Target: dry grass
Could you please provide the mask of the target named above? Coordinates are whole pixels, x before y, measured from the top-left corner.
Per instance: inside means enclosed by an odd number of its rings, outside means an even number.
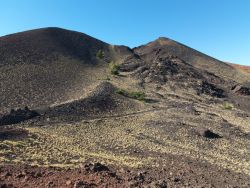
[[[130,167],[155,166],[164,165],[167,161],[157,156],[161,155],[165,155],[169,154],[179,156],[184,156],[199,160],[204,160],[221,167],[230,169],[236,172],[243,172],[249,175],[250,171],[249,160],[250,162],[248,147],[250,143],[245,137],[241,137],[233,134],[228,136],[224,129],[220,129],[220,125],[224,118],[233,116],[234,111],[224,111],[218,106],[211,106],[212,112],[219,115],[212,116],[206,111],[207,107],[202,105],[196,108],[202,112],[201,116],[196,116],[179,109],[162,109],[144,112],[145,113],[127,115],[125,116],[90,120],[72,124],[57,124],[52,126],[34,127],[25,127],[30,133],[29,137],[17,143],[7,141],[0,143],[8,146],[1,155],[1,162],[18,162],[49,166],[75,166],[87,160],[103,162],[109,164],[125,165]],[[221,139],[209,140],[193,135],[191,130],[196,127],[200,127],[201,123],[205,126],[224,136]],[[239,117],[238,121],[232,122],[237,126],[242,127]],[[245,123],[249,123],[250,119],[245,119]],[[16,155],[11,159],[10,155]]]

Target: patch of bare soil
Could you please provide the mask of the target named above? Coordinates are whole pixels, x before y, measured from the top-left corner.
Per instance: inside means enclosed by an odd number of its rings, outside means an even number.
[[[69,168],[47,167],[42,167],[22,165],[6,165],[0,167],[0,187],[14,187],[18,188],[25,187],[42,187],[40,188],[49,187],[63,187],[68,188],[72,187],[76,188],[85,187],[130,187],[156,187],[160,188],[175,187],[250,187],[250,182],[248,176],[241,174],[236,174],[230,170],[220,169],[213,165],[205,162],[201,163],[182,156],[173,156],[170,155],[166,156],[158,156],[160,157],[164,157],[169,160],[168,165],[163,168],[162,167],[154,168],[144,168],[136,169],[125,167],[109,166],[99,163],[85,163],[74,169]]]

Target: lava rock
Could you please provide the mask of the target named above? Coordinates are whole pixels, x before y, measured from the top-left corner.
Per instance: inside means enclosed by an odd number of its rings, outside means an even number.
[[[221,89],[216,87],[216,86],[212,84],[207,82],[208,81],[202,81],[202,83],[200,87],[197,92],[198,95],[202,93],[202,94],[206,94],[211,96],[214,97],[220,98],[224,98],[225,96],[224,90]]]
[[[0,126],[3,125],[5,125],[16,124],[26,120],[31,119],[35,117],[40,115],[39,113],[34,110],[31,110],[27,107],[23,108],[25,109],[18,109],[16,110],[12,109],[9,114],[7,114],[0,116]]]
[[[92,167],[91,168],[92,171],[96,172],[105,171],[109,171],[109,168],[106,166],[100,163],[94,163]]]
[[[73,188],[90,188],[89,184],[81,180],[79,180],[75,182]]]
[[[209,139],[222,138],[222,136],[218,135],[220,134],[215,133],[208,129],[202,128],[198,129],[196,129],[196,131],[198,134],[198,135]]]
[[[48,182],[46,187],[49,188],[50,188],[55,186],[53,181],[50,181]]]
[[[68,185],[68,186],[72,184],[72,182],[73,181],[70,180],[66,181],[66,185]]]
[[[154,184],[154,187],[159,188],[167,188],[168,186],[167,185],[167,181],[165,180],[160,180]]]
[[[93,163],[95,164],[89,163],[91,164],[86,164],[84,165],[84,169],[87,171],[97,172],[106,171],[110,171],[108,167],[100,163]],[[81,165],[80,167],[81,169],[83,165]]]
[[[235,93],[239,95],[249,96],[250,94],[250,88],[239,85],[234,85],[236,86],[233,86],[231,90]]]

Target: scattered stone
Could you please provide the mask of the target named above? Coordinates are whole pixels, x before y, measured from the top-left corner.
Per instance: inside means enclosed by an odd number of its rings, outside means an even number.
[[[198,95],[202,93],[205,94],[215,97],[219,98],[223,98],[225,97],[225,93],[224,90],[221,89],[216,87],[216,86],[206,81],[202,81],[202,83],[200,87],[197,92]]]
[[[140,183],[139,182],[134,180],[135,181],[132,181],[128,182],[130,188],[140,187],[139,186]]]
[[[232,87],[232,91],[237,94],[240,95],[244,95],[246,96],[250,95],[250,88],[242,86],[243,85],[236,85]]]
[[[219,135],[220,134],[215,133],[208,129],[202,128],[198,129],[196,129],[196,131],[198,134],[200,136],[211,139],[219,138],[223,137]]]
[[[134,177],[134,180],[136,180],[140,182],[144,182],[145,179],[144,174],[146,173],[138,172],[137,176]]]
[[[66,180],[66,185],[71,185],[72,183],[71,179],[70,181],[69,179],[67,182]]]
[[[117,176],[116,172],[108,172],[108,175],[111,177],[117,177]]]
[[[81,180],[79,180],[75,182],[73,188],[90,188],[90,186],[88,185],[89,184]]]
[[[5,178],[12,175],[11,173],[7,172],[6,172],[2,174],[2,177],[6,177]]]
[[[48,182],[46,187],[49,188],[56,186],[54,185],[53,181],[50,181]]]
[[[167,181],[165,180],[160,180],[154,184],[154,187],[159,188],[167,188],[168,186],[167,185]]]
[[[177,177],[176,177],[172,180],[175,182],[179,182],[181,179]]]
[[[122,173],[126,173],[126,170],[124,168],[120,168],[119,172]]]
[[[40,115],[39,113],[33,110],[31,110],[27,107],[23,108],[25,109],[18,109],[16,110],[12,109],[9,114],[6,114],[1,117],[0,118],[0,125],[7,125],[19,123],[26,120],[33,118]]]
[[[42,175],[43,174],[39,171],[36,171],[32,176],[35,178],[41,177]]]
[[[22,182],[25,182],[29,180],[29,178],[30,177],[26,176],[22,179]]]
[[[94,172],[109,171],[109,168],[106,166],[100,163],[95,163],[90,166],[90,170]]]
[[[22,172],[22,173],[17,174],[16,177],[17,178],[21,178],[25,176],[26,174]]]

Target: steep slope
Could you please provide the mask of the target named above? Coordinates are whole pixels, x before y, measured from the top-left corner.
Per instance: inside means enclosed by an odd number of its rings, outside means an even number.
[[[231,66],[201,53],[188,47],[166,38],[160,38],[148,44],[132,49],[125,46],[113,46],[82,33],[56,28],[43,28],[0,37],[0,100],[2,101],[0,105],[0,112],[4,112],[8,111],[12,108],[18,108],[26,106],[34,108],[46,107],[56,103],[62,103],[69,100],[79,99],[85,94],[88,87],[106,78],[110,75],[110,70],[108,70],[108,62],[112,61],[120,65],[120,71],[136,70],[136,68],[141,67],[137,73],[137,77],[140,77],[144,82],[151,79],[166,79],[170,81],[175,81],[176,75],[180,81],[187,76],[192,78],[192,86],[196,84],[201,84],[201,81],[213,81],[216,87],[225,87],[230,88],[237,84],[242,83],[248,80],[250,76],[242,73]],[[167,65],[164,62],[168,57],[180,59]],[[145,66],[152,70],[145,74],[141,72],[140,69],[145,69]],[[174,71],[169,74],[168,79],[164,74],[170,70]],[[224,85],[224,80],[227,80],[228,85]],[[157,64],[162,68],[155,69]],[[205,77],[198,81],[198,78]],[[158,76],[152,77],[153,74]]]
[[[227,63],[234,67],[238,69],[242,72],[245,73],[250,74],[250,66],[241,65],[229,63]]]
[[[112,85],[111,83],[107,82],[102,82],[95,87],[85,98],[81,99],[54,106],[46,110],[43,117],[46,119],[49,118],[50,120],[63,121],[78,121],[84,119],[99,118],[117,116],[133,111],[138,111],[145,106],[134,100],[126,98],[124,96],[117,94],[117,88]]]
[[[134,54],[126,58],[121,65],[121,71],[129,73],[139,80],[142,86],[150,90],[156,90],[163,86],[169,89],[166,89],[175,93],[181,93],[184,95],[191,94],[196,95],[206,95],[212,97],[221,98],[220,102],[229,101],[239,108],[248,111],[250,110],[250,97],[249,93],[250,89],[249,85],[250,75],[242,72],[230,65],[217,60],[172,40],[165,38],[160,38],[147,44],[133,49]],[[241,90],[236,92],[234,88]]]
[[[141,57],[146,61],[152,61],[156,56],[165,54],[166,55],[178,56],[179,58],[196,67],[202,70],[205,70],[211,72],[220,77],[227,79],[233,80],[239,82],[243,82],[249,79],[250,77],[242,74],[236,69],[232,66],[213,58],[206,55],[189,47],[186,46],[175,41],[164,37],[161,37],[156,40],[145,45],[144,45],[134,48],[135,53],[139,55]]]
[[[37,64],[49,61],[50,62],[59,58],[62,56],[66,56],[70,57],[74,59],[78,59],[86,63],[93,64],[97,62],[95,58],[97,50],[107,50],[109,45],[101,41],[82,33],[62,29],[58,28],[43,28],[19,33],[5,36],[0,38],[0,46],[1,44],[0,53],[0,65],[11,65],[20,63],[31,64]]]
[[[103,42],[81,33],[57,28],[45,28],[43,29],[33,30],[6,36],[0,38],[0,100],[2,101],[0,105],[0,111],[4,111],[10,108],[14,108],[28,106],[35,107],[52,105],[50,104],[60,102],[76,98],[79,98],[88,86],[95,82],[105,74],[105,63],[110,57],[111,51],[109,45]],[[105,59],[100,60],[96,55],[99,51],[105,55]]]

